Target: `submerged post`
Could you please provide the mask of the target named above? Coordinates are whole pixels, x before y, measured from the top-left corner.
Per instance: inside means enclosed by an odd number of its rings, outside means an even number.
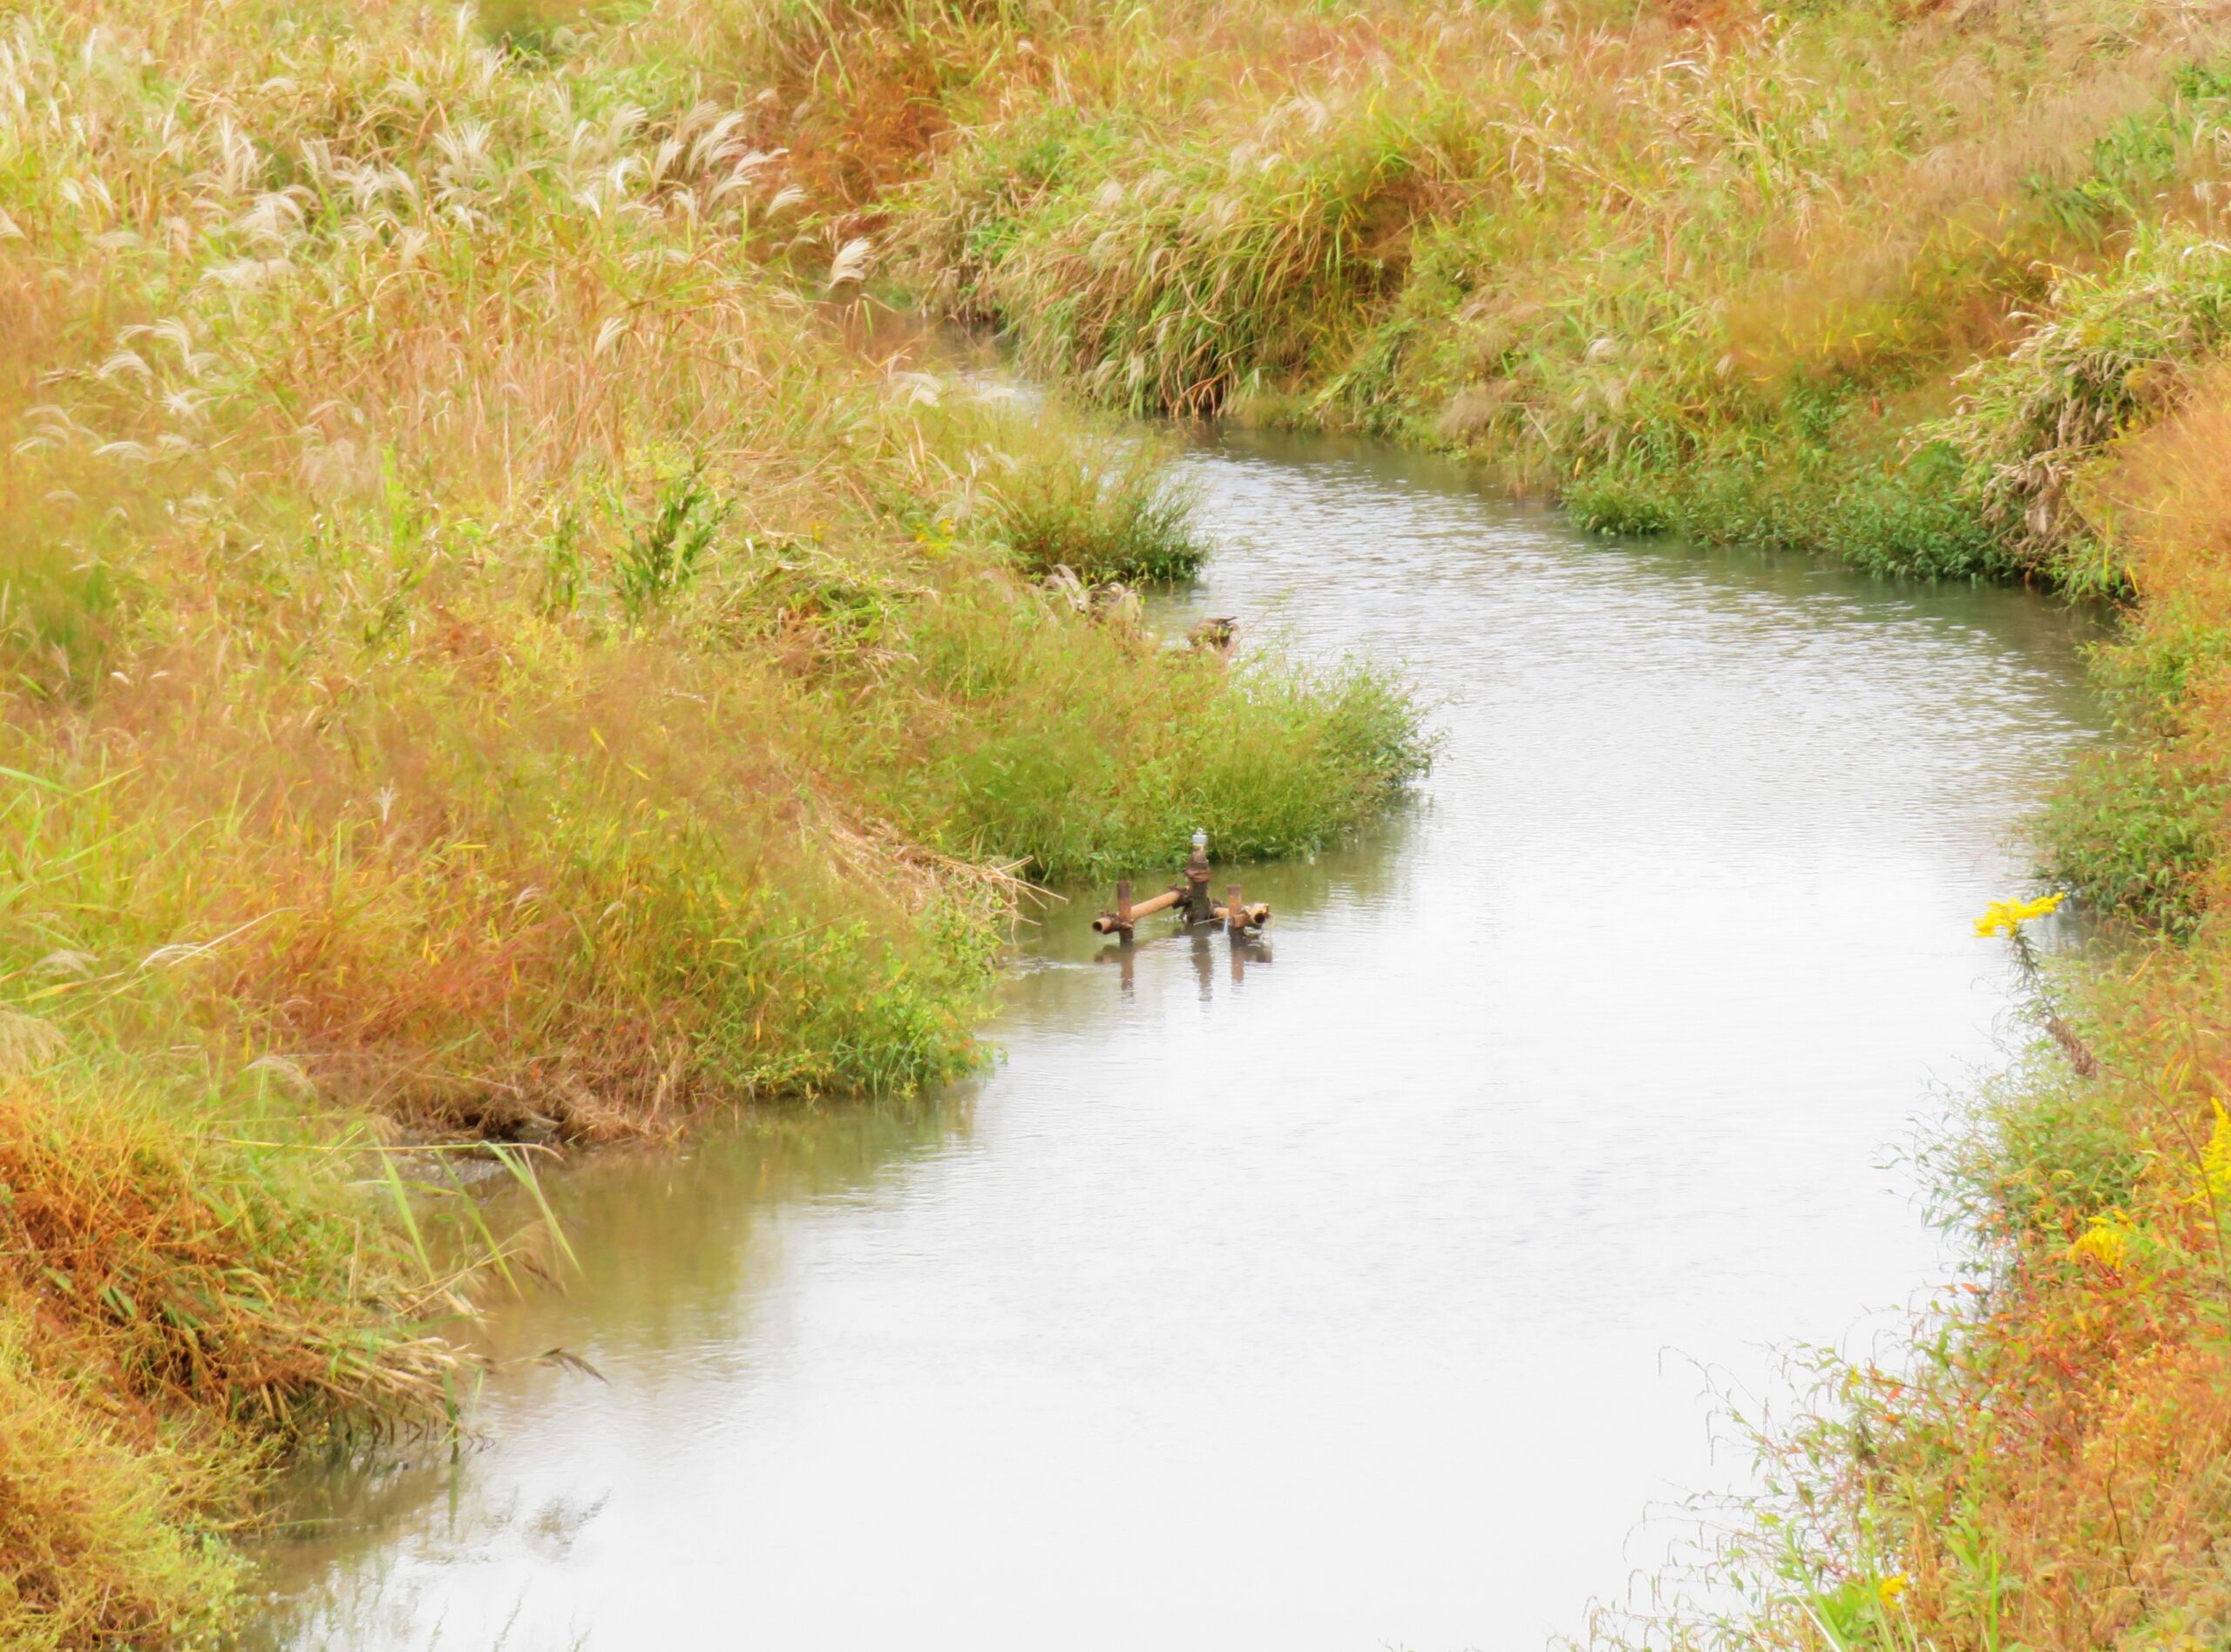
[[[1235,883],[1228,885],[1225,909],[1226,926],[1229,934],[1236,938],[1241,935],[1246,924],[1246,913],[1242,903],[1242,890],[1239,884]]]
[[[1120,879],[1116,885],[1116,904],[1115,913],[1123,934],[1128,938],[1134,920],[1131,900],[1131,884],[1129,879]]]

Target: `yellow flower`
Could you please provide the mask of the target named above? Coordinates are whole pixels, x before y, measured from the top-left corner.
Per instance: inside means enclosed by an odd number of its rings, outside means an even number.
[[[1885,1605],[1895,1603],[1907,1589],[1907,1581],[1903,1574],[1889,1575],[1881,1579],[1877,1586],[1879,1597]]]
[[[2231,1191],[2231,1115],[2220,1100],[2212,1102],[2215,1121],[2210,1139],[2202,1153],[2201,1168],[2207,1193],[2220,1200]]]
[[[2055,893],[2030,901],[2002,901],[1990,903],[1983,915],[1974,921],[1977,936],[1985,938],[2002,933],[2011,938],[2023,922],[2049,915],[2058,909],[2065,897],[2062,893]]]
[[[2068,1255],[2072,1258],[2087,1256],[2107,1267],[2119,1270],[2128,1260],[2131,1228],[2120,1212],[2111,1212],[2092,1217],[2091,1227],[2070,1246]]]

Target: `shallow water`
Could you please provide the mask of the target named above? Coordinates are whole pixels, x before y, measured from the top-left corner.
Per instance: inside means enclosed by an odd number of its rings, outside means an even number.
[[[509,1355],[565,1347],[602,1375],[529,1361],[492,1381],[479,1413],[489,1443],[459,1460],[309,1483],[271,1558],[271,1646],[1068,1649],[1537,1649],[1596,1598],[1622,1599],[1678,1522],[1644,1517],[1689,1491],[1742,1483],[1740,1454],[1712,1451],[1704,1367],[1772,1395],[1768,1343],[1864,1341],[1950,1266],[1892,1157],[2011,1032],[2006,958],[1969,920],[2021,882],[2011,831],[2094,727],[2073,653],[2083,623],[2017,591],[1897,588],[1797,559],[1588,540],[1554,517],[1510,509],[1434,461],[1361,446],[1231,436],[1191,459],[1221,552],[1171,620],[1227,613],[1309,654],[1395,660],[1444,701],[1445,753],[1418,800],[1362,845],[1242,877],[1278,917],[1260,946],[1152,932],[1125,958],[1087,933],[1088,898],[1054,912],[1021,952],[993,1032],[1007,1059],[966,1091],[910,1108],[859,1108],[587,1163],[555,1189],[587,1275],[569,1296],[508,1311],[491,1333]]]

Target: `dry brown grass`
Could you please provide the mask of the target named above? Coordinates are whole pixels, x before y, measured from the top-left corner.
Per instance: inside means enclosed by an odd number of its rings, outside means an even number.
[[[10,1032],[10,1074],[0,1081],[0,1646],[30,1649],[193,1643],[227,1621],[236,1567],[214,1534],[238,1515],[270,1439],[358,1418],[437,1421],[455,1357],[437,1341],[398,1335],[444,1289],[393,1296],[402,1276],[376,1208],[344,1209],[307,1191],[301,1161],[276,1141],[250,1149],[220,1139],[244,1121],[193,1117],[125,1070],[88,1065],[54,1024],[19,1015]]]
[[[2093,504],[2109,531],[2130,548],[2133,581],[2146,599],[2194,601],[2231,615],[2231,368],[2219,368],[2199,381],[2187,403],[2173,416],[2125,439],[2091,482]]]
[[[98,1084],[68,1075],[14,1079],[0,1096],[0,1181],[10,1193],[0,1215],[0,1255],[10,1263],[11,1307],[38,1331],[37,1359],[52,1371],[58,1347],[97,1360],[103,1379],[87,1386],[117,1424],[153,1437],[181,1403],[242,1425],[295,1425],[358,1408],[422,1414],[437,1407],[451,1357],[438,1344],[390,1344],[366,1334],[379,1326],[372,1297],[355,1305],[356,1319],[302,1297],[288,1269],[322,1272],[334,1259],[317,1251],[336,1235],[301,1222],[284,1189],[241,1176],[235,1156],[182,1143],[178,1126],[145,1101],[103,1102]],[[350,1269],[385,1269],[388,1256],[359,1255]]]

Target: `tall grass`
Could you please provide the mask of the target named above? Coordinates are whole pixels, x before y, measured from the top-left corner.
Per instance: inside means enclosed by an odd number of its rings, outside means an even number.
[[[1088,585],[1116,581],[1161,584],[1183,581],[1197,573],[1209,552],[1193,524],[1194,498],[1167,471],[1168,456],[1159,444],[1134,435],[1087,437],[1078,431],[1059,431],[1050,443],[1009,417],[1000,439],[983,448],[987,462],[976,477],[987,530],[1026,574],[1042,577],[1065,566]]]
[[[16,8],[0,27],[0,1644],[155,1644],[222,1623],[231,1567],[222,1537],[268,1453],[315,1430],[446,1414],[448,1355],[422,1330],[465,1302],[416,1239],[417,1160],[448,1137],[539,1143],[669,1130],[706,1102],[913,1091],[979,1060],[973,1028],[1020,880],[1162,864],[1204,820],[1233,848],[1276,852],[1351,830],[1423,759],[1408,702],[1375,679],[1313,682],[1267,661],[1234,671],[1077,607],[1036,578],[1057,563],[1090,579],[1182,577],[1201,550],[1155,456],[1054,405],[1005,415],[933,373],[856,350],[826,310],[873,267],[873,231],[807,211],[842,169],[784,146],[796,106],[743,71],[821,27],[799,12],[514,7],[484,19],[410,0],[350,9],[97,2]]]
[[[2206,241],[2226,151],[2222,32],[2213,15],[2071,0],[2024,21],[1973,12],[1896,17],[1863,8],[1717,11],[1691,23],[1654,8],[1366,8],[1341,20],[1300,7],[1163,5],[1057,32],[1030,74],[990,68],[939,104],[947,124],[894,199],[912,261],[952,308],[1008,327],[1028,359],[1131,410],[1217,410],[1381,430],[1464,449],[1522,486],[1574,492],[1597,522],[1850,550],[1865,565],[1942,574],[2064,564],[2063,537],[2023,531],[2031,500],[2005,498],[2016,455],[1954,439],[1965,471],[1948,491],[1929,429],[1960,400],[1990,401],[1995,381],[1959,379],[2111,274],[2133,240]]]

